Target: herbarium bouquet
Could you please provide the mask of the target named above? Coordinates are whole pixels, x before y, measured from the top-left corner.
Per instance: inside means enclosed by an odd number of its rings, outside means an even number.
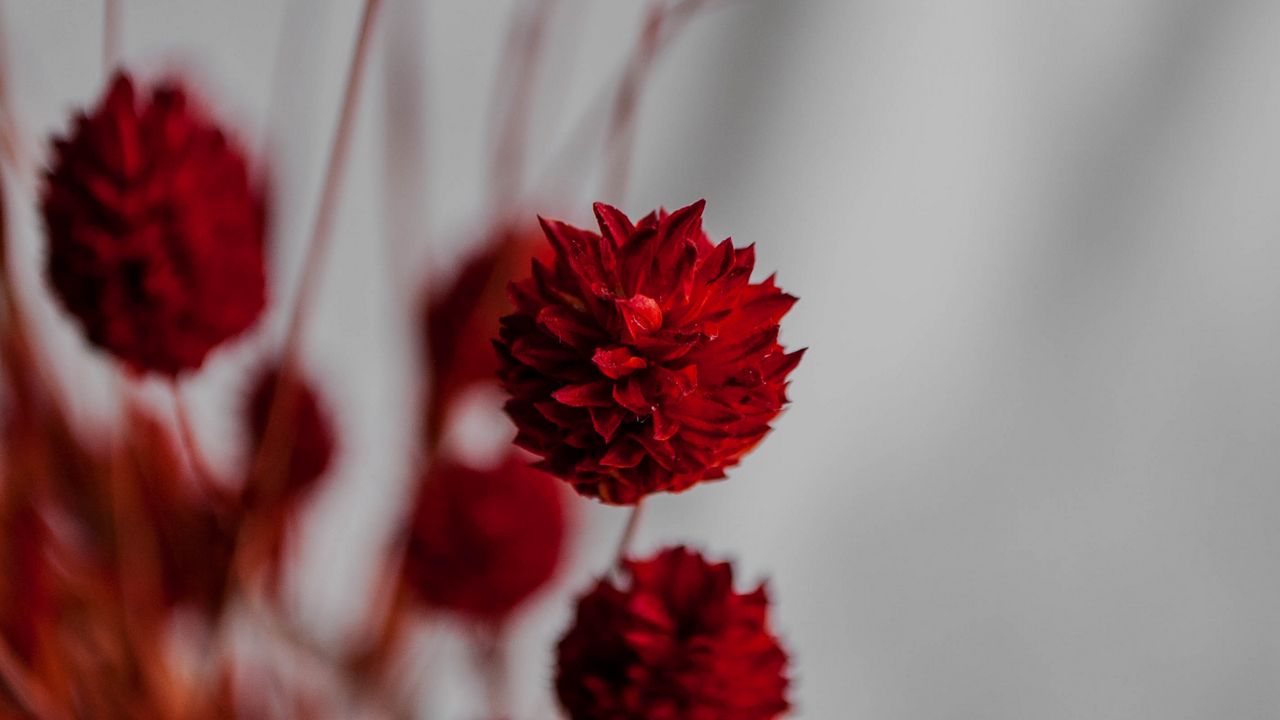
[[[68,417],[66,397],[77,390],[55,381],[4,243],[0,245],[0,354],[3,394],[0,419],[0,718],[134,718],[415,717],[415,709],[395,676],[411,622],[425,616],[452,616],[472,628],[492,719],[531,717],[508,700],[505,647],[516,611],[557,573],[578,497],[628,509],[616,561],[579,597],[573,622],[547,658],[562,713],[573,720],[768,720],[789,711],[787,654],[771,626],[766,588],[738,589],[730,565],[683,546],[636,558],[628,549],[646,497],[723,479],[766,435],[786,404],[787,381],[803,355],[779,344],[779,323],[796,301],[770,278],[756,279],[754,248],[712,238],[703,230],[704,202],[633,217],[606,203],[594,204],[595,227],[582,227],[521,211],[519,102],[500,145],[500,208],[484,246],[421,304],[423,379],[413,504],[384,560],[367,632],[338,650],[312,641],[277,600],[294,522],[344,444],[324,387],[308,377],[297,348],[313,313],[316,279],[326,257],[369,46],[375,42],[379,0],[367,0],[296,298],[269,294],[271,187],[262,166],[189,81],[141,79],[115,63],[117,6],[107,6],[107,84],[47,145],[47,166],[27,193],[21,181],[24,149],[9,108],[2,108],[6,195],[38,206],[46,248],[43,284],[89,345],[114,359],[122,411],[110,426],[84,429]],[[289,325],[271,356],[252,369],[238,422],[246,437],[244,471],[232,478],[206,461],[181,388],[220,349],[256,325],[271,302],[283,307]],[[655,54],[706,1],[654,1],[613,101],[608,177],[624,178],[635,103]],[[516,436],[504,462],[475,468],[444,440],[469,387],[500,386]],[[532,64],[550,2],[531,3],[519,63]],[[137,397],[136,384],[157,379],[171,391],[174,412],[163,415]]]

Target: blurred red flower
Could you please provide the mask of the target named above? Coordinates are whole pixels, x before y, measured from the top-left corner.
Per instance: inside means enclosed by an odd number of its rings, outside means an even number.
[[[701,229],[702,201],[670,214],[656,211],[634,224],[619,211],[602,203],[594,206],[601,234],[544,219],[543,228],[556,253],[550,266],[535,261],[532,275],[509,288],[517,311],[503,319],[498,346],[503,381],[511,396],[506,408],[519,430],[516,444],[544,458],[537,466],[571,482],[581,494],[617,504],[630,504],[655,491],[682,491],[701,481],[720,478],[763,438],[786,402],[786,380],[804,351],[786,353],[778,341],[779,321],[797,299],[776,288],[772,277],[754,284],[749,281],[755,260],[753,246],[735,249],[729,239],[714,246]]]
[[[265,217],[263,196],[251,180],[245,156],[177,85],[160,85],[140,100],[128,75],[117,74],[100,106],[89,115],[80,115],[70,136],[55,142],[53,163],[43,191],[42,209],[49,240],[47,272],[53,289],[94,345],[103,348],[135,370],[173,375],[199,367],[212,348],[247,329],[259,317],[265,302],[264,243]]]
[[[428,433],[438,439],[451,404],[467,390],[481,383],[495,383],[498,366],[491,342],[501,317],[511,312],[513,308],[506,292],[509,281],[527,273],[531,259],[535,257],[549,261],[551,253],[540,231],[532,226],[520,231],[508,226],[498,230],[486,244],[466,261],[450,283],[428,295],[423,313],[425,346],[431,377],[426,419]]]
[[[560,486],[554,479],[534,469],[514,455],[497,468],[483,471],[448,461],[439,462],[423,481],[411,527],[405,569],[407,585],[428,605],[450,609],[481,620],[501,620],[553,577],[562,556],[567,517]]]
[[[788,657],[768,627],[768,600],[763,586],[743,595],[734,591],[731,565],[709,562],[693,551],[680,547],[665,550],[650,560],[626,562],[621,586],[603,578],[578,604],[575,622],[559,644],[556,690],[570,720],[770,720],[788,711],[786,666]]]
[[[250,472],[244,492],[244,504],[257,510],[265,507],[280,508],[292,505],[311,490],[330,465],[335,450],[335,435],[330,416],[314,389],[305,379],[295,376],[288,390],[290,396],[279,398],[283,404],[280,410],[285,434],[281,438],[281,447],[287,447],[287,469],[280,476]],[[250,456],[256,459],[266,438],[272,405],[280,391],[280,369],[276,366],[269,366],[260,372],[254,384],[246,409],[246,426],[250,429]]]

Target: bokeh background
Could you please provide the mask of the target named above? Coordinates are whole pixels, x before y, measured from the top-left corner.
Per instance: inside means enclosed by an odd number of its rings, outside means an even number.
[[[794,377],[793,404],[770,439],[724,482],[649,503],[638,547],[685,541],[738,562],[744,581],[769,577],[780,630],[795,655],[797,717],[877,719],[1280,718],[1280,477],[1280,4],[1226,0],[1095,0],[1086,2],[843,0],[727,0],[697,17],[661,56],[641,102],[630,192],[614,200],[633,213],[707,197],[709,231],[757,246],[760,263],[802,300],[784,324],[784,343],[812,348]],[[367,592],[376,551],[402,507],[413,465],[414,302],[426,284],[445,281],[497,212],[486,184],[497,77],[515,6],[512,0],[386,0],[319,314],[306,342],[308,363],[338,410],[344,450],[332,484],[312,505],[289,602],[319,637],[338,643]],[[277,207],[276,290],[287,298],[315,200],[360,7],[354,0],[124,0],[123,59],[146,76],[176,71],[197,79],[218,111],[269,157]],[[640,32],[641,0],[559,0],[533,105],[529,174],[538,210],[584,222],[601,187],[594,154],[566,168],[555,159],[584,132]],[[13,99],[37,163],[49,132],[64,130],[68,111],[97,99],[102,85],[100,4],[76,0],[9,0],[0,6]],[[624,514],[583,501],[573,566],[526,616],[519,656],[520,695],[532,718],[549,714],[550,644],[566,624],[570,598],[608,563]],[[202,438],[217,460],[232,462],[241,371],[282,326],[278,316],[194,380]],[[105,362],[87,352],[51,302],[38,301],[82,420],[109,412]],[[475,694],[447,631],[424,647],[435,717],[471,717]],[[31,270],[30,296],[41,298],[34,216],[9,202],[28,230],[16,242]],[[503,421],[479,398],[468,421],[481,430]]]

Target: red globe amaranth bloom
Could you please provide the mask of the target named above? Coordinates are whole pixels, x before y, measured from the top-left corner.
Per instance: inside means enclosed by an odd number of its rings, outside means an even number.
[[[245,156],[177,85],[162,84],[140,99],[129,76],[118,73],[100,106],[89,115],[80,115],[69,138],[55,141],[53,165],[47,176],[41,204],[49,241],[47,272],[53,288],[67,310],[78,319],[91,343],[106,350],[134,369],[172,375],[199,367],[212,348],[249,328],[259,316],[265,303],[264,243],[265,205],[261,191],[251,180]]]
[[[288,459],[285,465],[272,465],[286,469],[283,478],[256,475],[251,467],[244,493],[246,505],[259,508],[265,505],[282,508],[301,498],[312,489],[330,465],[334,453],[335,435],[330,417],[311,385],[302,378],[296,376],[291,384],[290,397],[279,398],[284,403],[292,402],[293,408],[281,405],[281,421],[288,424],[280,439],[288,448]],[[247,407],[247,426],[250,432],[250,458],[257,458],[267,433],[273,404],[276,400],[280,379],[280,368],[270,366],[261,371],[254,385]]]
[[[628,504],[656,491],[682,491],[703,480],[719,479],[763,438],[786,402],[786,379],[804,351],[786,353],[778,341],[779,321],[797,299],[777,289],[772,278],[752,284],[754,247],[734,248],[730,239],[713,246],[701,228],[702,201],[672,213],[656,212],[633,224],[616,208],[595,204],[600,234],[545,219],[542,226],[557,255],[550,266],[534,261],[532,277],[512,284],[510,292],[517,311],[503,319],[497,346],[503,381],[511,396],[506,409],[520,431],[516,443],[543,458],[538,466],[571,482],[581,494],[617,504]]]
[[[438,438],[451,404],[468,389],[480,383],[495,383],[498,367],[491,341],[500,318],[514,310],[505,290],[510,281],[524,272],[532,258],[551,260],[551,252],[538,228],[531,225],[525,228],[504,227],[495,232],[480,250],[468,259],[451,282],[427,296],[423,313],[425,346],[431,377],[426,421],[428,433]]]
[[[423,480],[411,527],[405,567],[405,581],[421,601],[431,605],[450,609],[483,620],[501,620],[553,577],[561,559],[566,526],[566,513],[559,483],[513,455],[496,469],[479,470],[448,461],[439,461]]]
[[[763,586],[743,595],[734,591],[731,565],[727,563],[708,563],[701,555],[679,546],[644,561],[627,561],[621,587],[604,578],[578,604],[574,624],[559,644],[556,689],[561,703],[571,720],[770,720],[788,711],[786,667],[788,657],[768,627],[768,599]]]

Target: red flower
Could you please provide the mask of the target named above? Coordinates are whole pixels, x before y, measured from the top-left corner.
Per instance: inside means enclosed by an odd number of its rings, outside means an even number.
[[[581,494],[617,504],[630,504],[655,491],[682,491],[703,480],[719,479],[763,438],[786,402],[786,379],[804,351],[786,353],[778,341],[779,321],[797,299],[778,290],[772,277],[761,283],[749,283],[754,263],[754,247],[734,249],[730,239],[714,246],[701,229],[702,201],[672,213],[654,212],[633,225],[620,211],[601,203],[594,206],[601,234],[546,220],[542,226],[557,255],[550,266],[534,261],[533,276],[510,286],[516,312],[503,319],[498,346],[502,379],[511,396],[506,409],[519,429],[517,444],[544,458],[538,466],[571,482]]]
[[[540,231],[531,226],[521,232],[511,228],[500,229],[478,252],[468,259],[452,282],[427,297],[424,315],[425,349],[431,372],[430,394],[426,420],[428,432],[437,437],[443,432],[443,425],[451,404],[468,389],[480,383],[494,383],[498,365],[492,348],[491,339],[501,316],[508,314],[513,308],[506,292],[508,283],[525,269],[534,256],[549,260],[551,255]]]
[[[412,523],[405,569],[407,583],[426,604],[452,609],[481,620],[500,620],[552,578],[561,558],[566,521],[559,483],[513,456],[495,470],[478,470],[445,461],[437,464],[424,480]]]
[[[334,455],[335,436],[330,417],[314,390],[304,379],[295,377],[291,389],[291,398],[279,398],[284,403],[293,402],[293,409],[281,406],[281,421],[287,422],[287,433],[280,440],[288,446],[287,467],[282,478],[271,475],[257,475],[250,467],[249,484],[245,489],[245,504],[255,507],[269,506],[283,509],[309,492],[328,468]],[[263,370],[254,385],[247,407],[247,425],[251,434],[250,457],[256,459],[266,436],[273,402],[277,401],[277,390],[280,380],[280,368],[272,366]],[[273,489],[264,486],[276,483]]]
[[[768,600],[763,586],[743,595],[735,592],[729,563],[709,563],[700,555],[684,548],[673,548],[647,561],[627,561],[621,588],[605,579],[579,601],[574,624],[559,644],[556,690],[570,720],[770,720],[788,711],[786,666],[787,656],[768,627]]]
[[[91,343],[108,351],[135,370],[174,375],[200,366],[212,348],[245,330],[257,319],[265,303],[264,256],[265,201],[251,180],[244,155],[176,85],[161,85],[139,102],[129,76],[119,74],[99,107],[92,114],[79,116],[70,137],[55,142],[53,165],[47,176],[42,208],[49,239],[48,273],[52,286],[68,311],[78,319]]]

